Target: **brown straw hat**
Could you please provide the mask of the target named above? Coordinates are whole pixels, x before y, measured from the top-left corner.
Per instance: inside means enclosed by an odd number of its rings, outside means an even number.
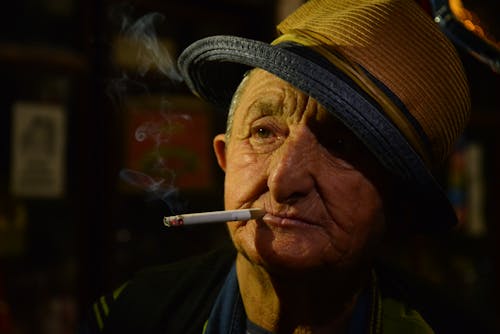
[[[353,131],[378,159],[403,185],[402,189],[419,207],[419,228],[429,231],[443,230],[457,223],[453,209],[432,173],[449,155],[458,136],[463,132],[470,113],[470,102],[467,81],[459,58],[454,48],[427,14],[413,0],[310,0],[277,26],[280,36],[270,44],[232,36],[216,36],[203,39],[192,44],[179,57],[178,65],[187,84],[195,94],[222,107],[227,107],[244,72],[253,67],[261,68],[285,80],[314,98]]]

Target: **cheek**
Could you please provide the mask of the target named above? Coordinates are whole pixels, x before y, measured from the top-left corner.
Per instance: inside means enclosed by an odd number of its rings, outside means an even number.
[[[380,192],[372,182],[359,173],[335,177],[336,183],[327,188],[325,196],[328,200],[325,205],[336,227],[330,232],[336,234],[340,238],[346,238],[345,242],[350,244],[350,249],[354,256],[358,256],[362,253],[366,253],[365,249],[369,249],[380,240],[385,229],[385,211],[383,198]],[[343,233],[338,233],[338,229]]]
[[[237,147],[232,149],[228,150],[228,162],[225,174],[225,199],[226,209],[230,209],[239,208],[255,198],[265,189],[266,182],[266,171],[267,169],[265,159],[256,154],[248,153]]]
[[[333,216],[340,215],[349,220],[350,216],[354,225],[355,221],[360,221],[370,220],[376,212],[383,210],[383,200],[382,195],[378,188],[367,178],[363,174],[356,170],[336,171],[335,175],[325,175],[322,179],[321,186],[325,205]]]

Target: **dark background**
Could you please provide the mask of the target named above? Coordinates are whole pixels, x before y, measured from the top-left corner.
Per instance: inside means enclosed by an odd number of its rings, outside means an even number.
[[[167,39],[172,46],[171,55],[174,59],[190,43],[202,37],[218,34],[231,34],[270,41],[274,36],[277,17],[287,12],[294,3],[259,0],[218,1],[176,0],[162,1],[156,0],[132,1],[24,0],[10,3],[0,11],[0,213],[5,226],[0,224],[0,240],[19,240],[20,247],[0,254],[0,333],[74,333],[78,322],[93,300],[125,280],[135,271],[145,266],[169,262],[201,252],[228,241],[224,227],[216,225],[166,230],[160,219],[172,212],[213,210],[222,208],[222,174],[211,157],[213,168],[209,187],[180,188],[165,201],[126,184],[118,175],[125,165],[127,150],[125,136],[126,123],[124,110],[127,98],[146,95],[167,97],[190,96],[183,84],[175,85],[157,71],[151,69],[144,75],[129,67],[124,69],[113,53],[117,38],[124,35],[127,28],[151,13],[157,15],[147,37]],[[485,186],[484,208],[486,233],[471,235],[466,228],[445,237],[416,236],[405,242],[394,241],[383,254],[384,262],[393,266],[423,291],[438,292],[492,328],[497,326],[499,287],[499,203],[500,134],[500,79],[469,55],[462,55],[470,79],[473,101],[472,120],[462,143],[479,145],[484,153],[482,173]],[[12,107],[16,100],[64,105],[67,121],[65,194],[56,198],[19,197],[10,192],[12,142],[11,135]],[[224,116],[206,105],[210,118],[208,132],[213,135],[224,130]],[[20,212],[26,212],[26,225],[16,231],[7,228]],[[449,186],[447,174],[454,172],[447,169],[442,176],[444,187]],[[441,321],[453,321],[451,316]]]

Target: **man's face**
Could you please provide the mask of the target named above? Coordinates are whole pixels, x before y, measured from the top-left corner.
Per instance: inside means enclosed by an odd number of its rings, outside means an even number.
[[[264,209],[267,213],[262,219],[245,222],[229,222],[228,227],[237,250],[251,261],[272,270],[299,271],[316,268],[349,266],[360,262],[373,252],[373,245],[379,240],[385,225],[384,205],[382,195],[374,176],[381,175],[378,165],[372,157],[349,131],[331,116],[314,100],[280,79],[262,70],[253,70],[250,75],[235,111],[230,138],[227,143],[224,135],[217,136],[214,145],[219,164],[225,171],[225,209],[235,209],[255,207]]]

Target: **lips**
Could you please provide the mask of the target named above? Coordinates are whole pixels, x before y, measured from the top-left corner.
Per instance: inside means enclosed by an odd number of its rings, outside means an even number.
[[[279,227],[305,227],[318,226],[305,219],[298,217],[283,216],[269,213],[268,213],[261,219],[269,225]]]
[[[255,219],[251,219],[247,221],[241,221],[235,222],[236,227],[242,227],[246,225],[250,221],[255,221],[258,225],[263,223],[269,226],[274,227],[280,228],[305,227],[313,227],[317,228],[324,227],[324,220],[312,220],[308,217],[300,214],[300,210],[298,209],[288,207],[285,211],[266,210],[264,205],[256,206],[262,208],[266,212],[264,216],[260,218]]]

